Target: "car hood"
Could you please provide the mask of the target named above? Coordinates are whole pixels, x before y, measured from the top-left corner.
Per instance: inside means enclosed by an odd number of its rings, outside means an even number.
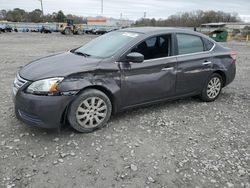
[[[19,71],[19,75],[25,79],[32,81],[53,77],[64,77],[74,73],[90,71],[91,70],[102,60],[99,59],[91,58],[73,54],[74,53],[68,52],[64,52],[66,53],[62,53],[38,59],[30,63],[25,66]]]

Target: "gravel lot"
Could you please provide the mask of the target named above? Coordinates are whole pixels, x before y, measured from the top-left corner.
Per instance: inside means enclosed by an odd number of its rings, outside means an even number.
[[[35,59],[55,52],[69,50],[90,40],[95,36],[64,36],[59,34],[15,33],[1,33],[0,38],[0,90],[0,187],[82,187],[86,188],[93,187],[103,188],[118,187],[200,187],[250,187],[250,44],[233,42],[225,45],[231,48],[238,54],[236,79],[232,84],[223,89],[221,96],[217,101],[210,103],[205,103],[196,98],[189,98],[135,110],[117,115],[112,118],[107,127],[90,134],[80,134],[67,127],[60,132],[29,127],[16,119],[14,115],[11,91],[13,79],[18,68]]]

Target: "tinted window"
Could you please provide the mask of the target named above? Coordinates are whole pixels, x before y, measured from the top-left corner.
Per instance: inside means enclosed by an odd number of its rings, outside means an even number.
[[[137,52],[143,54],[145,60],[158,58],[170,56],[171,48],[170,50],[171,44],[171,35],[160,35],[162,36],[157,36],[149,38],[142,42],[130,51],[133,52]]]
[[[206,47],[206,50],[209,50],[207,51],[211,50],[214,45],[214,43],[209,40],[205,38],[203,38],[204,43]]]
[[[179,54],[186,54],[200,52],[204,51],[204,48],[203,43],[201,38],[197,36],[185,34],[177,34],[177,39]]]
[[[154,47],[156,43],[157,37],[153,37],[145,41],[147,45],[147,47],[150,47],[148,48],[153,47]]]

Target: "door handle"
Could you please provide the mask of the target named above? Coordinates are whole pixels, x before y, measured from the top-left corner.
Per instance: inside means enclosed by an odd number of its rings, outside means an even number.
[[[161,69],[163,70],[161,71],[169,71],[175,69],[172,67],[166,67]]]
[[[212,63],[211,61],[207,61],[203,62],[203,65],[208,65]]]

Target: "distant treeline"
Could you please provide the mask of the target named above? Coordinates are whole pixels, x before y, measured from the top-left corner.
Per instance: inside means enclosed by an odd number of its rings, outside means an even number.
[[[26,12],[25,10],[17,8],[15,8],[15,9],[7,11],[5,10],[0,10],[0,20],[5,20],[13,22],[32,22],[36,23],[43,22],[64,22],[67,20],[65,19],[70,19],[74,20],[74,23],[83,23],[84,21],[83,17],[78,16],[70,14],[66,15],[61,10],[57,12],[55,12],[51,14],[42,15],[42,11],[40,9],[36,9],[30,12]]]
[[[203,11],[199,10],[192,12],[187,12],[170,16],[166,19],[159,19],[157,20],[154,18],[151,19],[145,18],[140,19],[135,22],[134,26],[169,26],[192,27],[197,27],[204,23],[219,22],[236,22],[241,21],[237,13],[227,13],[220,11]],[[75,23],[84,23],[84,19],[83,17],[70,14],[66,15],[61,10],[57,12],[50,14],[42,15],[42,11],[40,9],[36,9],[30,12],[27,12],[22,9],[17,8],[8,11],[4,10],[0,10],[0,20],[5,20],[15,22],[32,22],[36,23],[43,22],[64,22],[68,19],[72,19]]]
[[[198,27],[202,24],[204,23],[221,22],[236,22],[241,21],[237,13],[227,13],[220,11],[205,11],[199,10],[197,11],[191,12],[187,12],[179,14],[169,16],[167,19],[159,19],[157,20],[153,18],[153,19],[142,18],[142,19],[136,21],[134,25],[135,26],[170,26],[191,27]]]

